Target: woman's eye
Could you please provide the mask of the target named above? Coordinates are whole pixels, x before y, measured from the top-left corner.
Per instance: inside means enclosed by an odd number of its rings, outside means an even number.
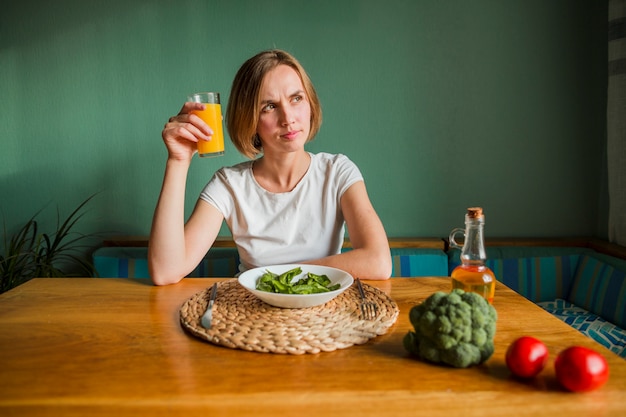
[[[294,102],[299,102],[303,100],[303,97],[299,95],[298,96],[294,96],[293,99]]]
[[[274,104],[270,103],[268,104],[266,104],[262,109],[263,113],[264,112],[272,111],[276,106]]]

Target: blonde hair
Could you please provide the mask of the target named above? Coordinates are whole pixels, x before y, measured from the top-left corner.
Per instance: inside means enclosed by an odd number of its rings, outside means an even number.
[[[260,89],[264,78],[267,73],[280,65],[286,65],[295,70],[301,80],[311,108],[310,132],[307,142],[313,139],[319,130],[322,119],[321,106],[317,94],[311,81],[301,64],[291,55],[284,51],[275,49],[262,52],[247,60],[238,71],[233,81],[226,113],[226,126],[232,142],[241,153],[248,158],[253,159],[262,152],[261,145],[256,133],[261,107]]]

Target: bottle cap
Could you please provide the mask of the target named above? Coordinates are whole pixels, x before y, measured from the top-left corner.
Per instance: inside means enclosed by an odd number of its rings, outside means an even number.
[[[476,219],[484,217],[483,216],[483,209],[480,207],[471,207],[467,209],[467,214],[468,218],[476,218]]]

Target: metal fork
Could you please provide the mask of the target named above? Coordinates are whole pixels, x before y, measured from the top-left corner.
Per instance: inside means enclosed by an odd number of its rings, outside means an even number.
[[[201,319],[201,323],[204,328],[210,329],[212,324],[212,311],[213,305],[215,301],[217,290],[217,283],[213,284],[207,308],[204,314]]]
[[[378,312],[378,308],[377,304],[373,302],[367,301],[360,279],[356,277],[357,287],[360,294],[361,300],[360,306],[361,314],[365,320],[372,320],[376,317]]]

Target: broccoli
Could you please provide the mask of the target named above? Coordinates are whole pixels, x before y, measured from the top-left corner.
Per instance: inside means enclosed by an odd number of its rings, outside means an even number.
[[[431,295],[422,304],[414,306],[410,311],[409,317],[415,331],[410,331],[404,338],[403,342],[406,350],[422,359],[435,363],[442,363],[459,368],[463,368],[485,362],[493,353],[494,349],[493,338],[495,334],[497,316],[495,308],[479,295],[472,292],[465,292],[459,289],[454,289],[450,293],[438,292]]]

